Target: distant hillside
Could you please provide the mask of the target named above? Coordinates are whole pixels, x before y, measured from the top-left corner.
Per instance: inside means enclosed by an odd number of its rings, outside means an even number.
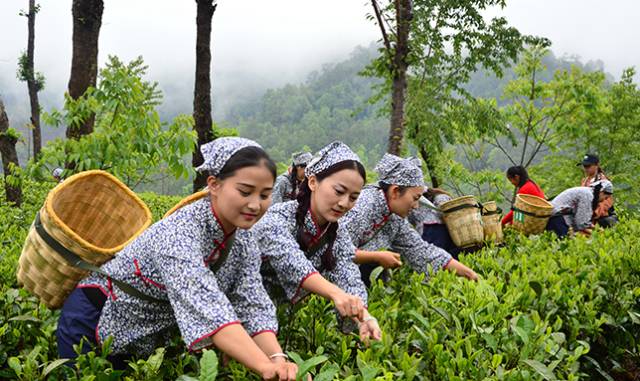
[[[364,159],[373,165],[387,148],[388,119],[380,116],[379,105],[370,105],[367,101],[372,94],[372,87],[379,81],[374,78],[361,77],[358,73],[378,54],[377,47],[373,44],[366,48],[359,47],[354,50],[348,60],[338,63],[324,65],[319,71],[311,73],[304,83],[268,90],[263,96],[239,103],[232,107],[227,115],[227,122],[237,127],[242,135],[257,140],[279,161],[286,161],[292,152],[300,150],[305,145],[315,150],[336,139],[342,140],[364,155]],[[504,85],[516,76],[510,68],[505,71],[502,79],[481,69],[474,73],[467,87],[473,96],[500,99]],[[548,80],[556,70],[576,65],[586,70],[603,70],[602,62],[581,63],[578,59],[570,57],[556,57],[550,53],[543,61],[548,70],[541,75]]]

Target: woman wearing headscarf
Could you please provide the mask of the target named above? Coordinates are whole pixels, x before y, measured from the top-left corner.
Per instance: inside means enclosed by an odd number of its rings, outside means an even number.
[[[415,271],[430,275],[429,267],[435,272],[443,268],[454,271],[459,275],[476,280],[477,276],[475,272],[453,258],[444,250],[423,240],[406,219],[410,212],[418,207],[418,201],[422,195],[425,185],[419,160],[415,158],[405,159],[386,153],[374,170],[378,173],[378,184],[364,188],[355,206],[341,222],[345,224],[350,234],[352,242],[357,247],[356,261],[360,266],[363,281],[369,284],[369,274],[378,265],[388,268],[400,266],[403,259]]]
[[[366,174],[358,156],[347,146],[340,142],[333,142],[318,152],[305,168],[306,179],[302,183],[296,200],[275,205],[270,208],[265,216],[254,228],[263,257],[262,275],[265,287],[276,304],[296,303],[311,293],[332,301],[341,320],[343,333],[349,332],[357,327],[363,340],[379,339],[381,334],[377,320],[367,312],[367,291],[360,278],[358,267],[353,261],[355,250],[347,231],[339,220],[355,203],[365,182]]]
[[[312,157],[312,154],[308,152],[301,152],[293,155],[292,165],[289,167],[288,172],[281,175],[276,178],[274,189],[272,196],[272,204],[295,200],[297,195],[299,186],[305,178],[305,170],[306,166]]]
[[[167,344],[171,332],[177,328],[190,352],[214,346],[266,379],[295,380],[297,366],[286,361],[276,337],[278,328],[275,309],[261,282],[259,249],[249,229],[258,221],[268,208],[275,175],[275,164],[258,144],[248,139],[225,137],[201,146],[204,162],[197,170],[208,175],[209,196],[182,207],[168,217],[154,224],[101,267],[100,273],[91,273],[71,294],[63,307],[57,330],[58,346],[61,357],[75,358],[74,344],[79,344],[83,338],[98,346],[110,336],[114,361],[122,367],[124,360],[134,355],[148,355],[157,347]]]
[[[608,201],[613,196],[613,186],[611,182],[607,180],[601,180],[590,184],[590,187],[578,187],[570,188],[562,192],[551,201],[554,215],[550,219],[547,225],[546,229],[555,233],[558,237],[562,238],[568,235],[570,227],[574,232],[589,236],[593,228],[592,220],[594,212],[600,204]]]
[[[606,175],[600,164],[600,161],[598,156],[594,154],[586,154],[581,162],[576,165],[582,166],[585,176],[581,182],[581,186],[586,187],[596,182],[604,180],[609,180]],[[593,218],[593,222],[605,227],[610,227],[616,224],[618,220],[614,207],[614,198],[610,196],[607,200],[600,203],[594,212]]]

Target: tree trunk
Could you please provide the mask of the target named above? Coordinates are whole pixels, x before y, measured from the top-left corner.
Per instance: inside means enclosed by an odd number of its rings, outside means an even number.
[[[97,78],[98,58],[98,41],[101,24],[101,20],[104,8],[102,0],[73,0],[72,8],[73,22],[73,46],[71,72],[68,88],[69,95],[74,99],[81,97],[89,87],[95,87]],[[79,126],[67,126],[66,137],[72,139],[77,139],[92,132],[96,115],[92,115]]]
[[[6,196],[7,201],[14,203],[16,207],[20,207],[22,200],[22,190],[20,186],[13,186],[8,184],[7,180],[7,176],[11,174],[11,167],[14,166],[19,167],[19,165],[16,148],[17,138],[6,133],[9,131],[9,121],[2,101],[0,98],[0,153],[2,157],[2,162],[5,180],[4,184],[5,188]]]
[[[440,184],[440,182],[437,176],[435,166],[431,159],[431,157],[424,146],[420,148],[420,153],[427,167],[431,181],[431,187],[434,188],[439,188]]]
[[[388,152],[396,155],[400,155],[402,146],[405,126],[404,123],[404,106],[406,94],[407,82],[406,76],[408,67],[407,58],[409,51],[409,37],[412,15],[412,7],[411,0],[395,0],[396,8],[397,39],[393,59],[393,71],[392,94],[391,107],[392,105],[388,148]]]
[[[40,114],[40,109],[38,95],[41,85],[37,82],[35,77],[34,60],[35,21],[36,13],[35,0],[29,0],[28,27],[27,65],[28,80],[27,80],[31,111],[31,123],[33,126],[33,153],[36,160],[39,156],[42,146],[41,137]]]
[[[197,145],[192,157],[192,163],[195,168],[203,163],[203,158],[200,151],[200,147],[213,139],[211,107],[211,80],[210,76],[211,68],[211,52],[210,43],[211,37],[212,17],[216,8],[212,0],[196,0],[197,4],[197,14],[196,67],[193,112],[194,125],[197,135]],[[193,182],[193,189],[195,193],[206,185],[206,175],[198,173]]]

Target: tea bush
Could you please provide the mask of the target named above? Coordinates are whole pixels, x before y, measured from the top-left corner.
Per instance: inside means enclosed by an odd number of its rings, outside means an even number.
[[[382,341],[366,346],[354,335],[338,334],[332,306],[319,298],[312,297],[293,309],[282,307],[279,311],[281,324],[280,339],[293,360],[299,363],[301,372],[310,371],[316,380],[551,380],[634,380],[640,377],[640,222],[628,216],[614,229],[595,233],[593,237],[559,241],[547,234],[529,238],[510,233],[503,247],[489,247],[461,259],[477,271],[482,279],[476,283],[459,278],[448,272],[440,272],[427,281],[424,276],[403,269],[395,272],[388,285],[378,281],[370,293],[369,311],[378,318],[384,333]],[[109,342],[99,351],[80,356],[73,367],[64,366],[66,360],[58,360],[55,337],[58,312],[49,310],[16,284],[15,265],[30,224],[52,185],[27,184],[26,200],[22,209],[10,208],[3,200],[0,206],[0,239],[2,246],[0,271],[0,379],[35,380],[137,380],[178,379],[182,380],[259,379],[234,361],[222,366],[213,350],[195,356],[186,352],[176,332],[169,347],[159,349],[148,358],[134,359],[125,371],[115,371],[107,359]],[[146,194],[142,195],[157,220],[181,198]]]

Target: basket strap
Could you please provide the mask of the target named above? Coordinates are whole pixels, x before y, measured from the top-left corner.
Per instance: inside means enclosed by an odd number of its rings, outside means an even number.
[[[305,250],[306,257],[309,258],[318,253],[319,250],[329,241],[328,234],[325,233],[319,240]]]
[[[481,205],[479,204],[472,205],[470,204],[464,204],[451,208],[452,209],[443,210],[442,212],[446,214],[461,210],[471,208],[476,208],[481,209]]]
[[[153,297],[142,292],[125,282],[119,280],[112,277],[100,268],[85,261],[64,246],[47,232],[42,224],[40,216],[40,212],[37,212],[35,220],[35,227],[38,234],[50,247],[65,259],[69,265],[85,270],[95,272],[108,278],[124,292],[132,296],[152,303],[167,304],[168,301]]]
[[[515,211],[513,212],[517,212],[536,218],[548,218],[552,216],[554,214],[542,215],[537,215],[534,213],[522,210],[518,208],[514,207],[512,207],[511,210]]]
[[[210,268],[213,272],[217,272],[217,271],[225,262],[232,248],[235,241],[235,232],[228,237],[223,249],[221,251],[220,256],[210,267]]]

